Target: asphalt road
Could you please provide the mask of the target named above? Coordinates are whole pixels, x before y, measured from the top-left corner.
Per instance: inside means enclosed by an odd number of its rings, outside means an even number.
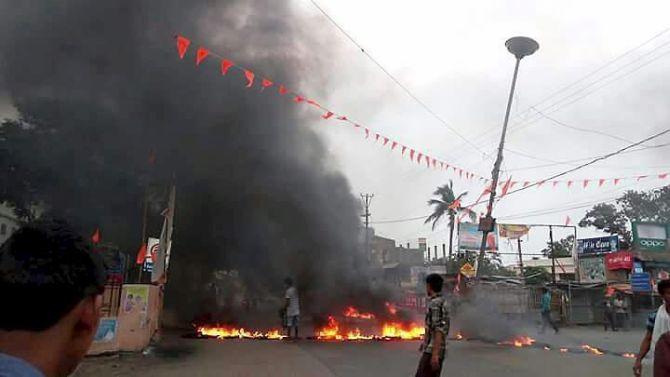
[[[327,377],[336,376],[413,376],[418,358],[418,342],[381,342],[335,343],[308,341],[288,342],[284,341],[221,340],[183,339],[175,337],[169,338],[146,354],[127,354],[87,359],[77,373],[76,377],[139,376],[146,377],[159,376],[163,377],[178,376],[196,377],[203,376],[323,376]],[[560,353],[558,349],[528,348],[520,349],[475,341],[452,342],[442,376],[531,376],[535,377],[582,376],[596,377],[631,376],[632,361],[616,355],[595,355],[579,353]]]

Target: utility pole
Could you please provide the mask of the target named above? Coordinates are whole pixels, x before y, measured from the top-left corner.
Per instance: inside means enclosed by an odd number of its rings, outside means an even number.
[[[371,252],[370,251],[369,223],[370,215],[371,217],[370,209],[370,205],[374,194],[364,193],[366,194],[361,194],[361,198],[364,205],[365,212],[360,216],[365,218],[365,250],[366,256],[369,261]]]
[[[519,263],[519,267],[520,275],[523,279],[524,275],[524,269],[522,257],[521,241],[522,243],[520,236],[519,238],[517,238],[518,251]]]
[[[447,263],[446,250],[446,245],[444,242],[442,245],[442,252],[443,258],[445,262],[446,263]]]
[[[434,260],[437,260],[438,258],[438,246],[436,245],[434,245]]]
[[[483,265],[486,248],[488,233],[493,232],[495,228],[495,220],[492,216],[492,211],[497,189],[500,171],[500,167],[503,159],[503,152],[509,117],[513,99],[520,62],[523,57],[533,54],[539,47],[538,43],[530,38],[524,37],[514,37],[507,40],[505,44],[509,52],[513,54],[516,59],[512,81],[507,104],[505,116],[496,159],[493,167],[489,198],[485,217],[480,218],[479,229],[482,233],[482,240],[477,261],[479,268]],[[478,278],[481,274],[481,267],[476,270]]]
[[[555,263],[555,254],[553,236],[553,230],[552,225],[549,225],[550,248],[552,265],[551,267],[552,275],[552,281],[555,285],[556,282]]]

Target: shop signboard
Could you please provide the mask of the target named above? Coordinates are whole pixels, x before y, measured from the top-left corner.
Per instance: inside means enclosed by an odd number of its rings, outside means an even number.
[[[651,251],[663,251],[668,250],[668,240],[670,236],[670,224],[655,223],[649,222],[632,222],[633,238],[633,242],[636,248],[640,250]]]
[[[577,239],[577,252],[579,256],[600,254],[605,253],[615,252],[619,250],[619,243],[618,236],[614,235],[612,236],[591,238],[585,239]]]
[[[633,292],[652,292],[651,282],[651,278],[650,273],[644,272],[642,273],[633,273],[631,276],[631,287]]]
[[[619,252],[609,253],[604,256],[605,260],[605,265],[608,270],[620,270],[622,269],[627,270],[631,270],[633,267],[633,253],[629,251],[621,251]]]

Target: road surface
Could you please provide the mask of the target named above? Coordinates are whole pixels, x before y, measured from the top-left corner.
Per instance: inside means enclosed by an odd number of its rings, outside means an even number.
[[[326,377],[339,376],[355,377],[360,376],[413,376],[418,358],[418,342],[383,342],[375,341],[354,343],[318,342],[306,340],[294,342],[284,341],[196,339],[186,339],[172,336],[146,354],[125,354],[87,359],[75,377],[96,377],[119,376],[156,377],[184,376],[188,377],[229,376],[322,376]],[[517,348],[475,341],[451,341],[443,376],[466,376],[572,377],[586,375],[590,377],[631,376],[632,360],[613,355],[595,355],[579,353],[561,353],[558,349],[546,350],[541,347]]]

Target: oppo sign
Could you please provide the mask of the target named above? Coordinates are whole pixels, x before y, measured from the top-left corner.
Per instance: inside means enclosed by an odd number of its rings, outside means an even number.
[[[641,250],[664,251],[668,249],[668,240],[670,233],[670,224],[648,223],[633,223],[633,232],[634,242]]]

